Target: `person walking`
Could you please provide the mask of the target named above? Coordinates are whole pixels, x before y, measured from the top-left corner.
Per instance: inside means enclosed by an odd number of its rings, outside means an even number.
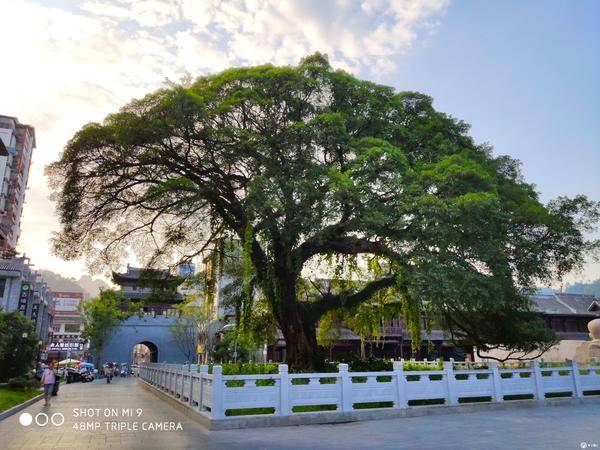
[[[49,406],[51,398],[56,381],[56,374],[55,369],[56,361],[52,360],[50,364],[44,371],[41,378],[41,381],[44,387],[44,392],[45,406]]]
[[[40,361],[38,361],[37,364],[35,371],[35,378],[39,381],[41,382],[42,377],[45,370],[47,366],[46,366]]]

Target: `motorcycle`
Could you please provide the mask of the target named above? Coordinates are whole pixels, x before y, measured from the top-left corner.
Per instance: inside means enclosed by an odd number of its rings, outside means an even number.
[[[94,379],[94,375],[88,370],[84,370],[86,371],[81,372],[80,376],[82,382],[92,382]]]
[[[67,384],[75,382],[91,382],[94,378],[90,371],[86,369],[80,370],[73,368],[67,368]]]

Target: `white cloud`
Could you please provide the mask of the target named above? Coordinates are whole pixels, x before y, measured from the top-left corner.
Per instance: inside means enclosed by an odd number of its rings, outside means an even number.
[[[433,27],[444,11],[449,0],[318,0],[143,0],[81,0],[68,9],[45,6],[33,0],[14,0],[2,7],[3,25],[0,32],[3,44],[3,87],[0,99],[0,113],[14,115],[36,127],[37,143],[30,178],[19,249],[29,254],[38,265],[74,275],[83,267],[82,263],[56,265],[58,260],[50,255],[47,240],[51,231],[58,228],[53,205],[48,199],[43,167],[56,158],[71,135],[86,122],[99,120],[134,97],[138,97],[160,86],[165,77],[176,80],[186,72],[196,75],[218,71],[232,65],[268,63],[290,64],[315,51],[328,53],[333,64],[376,80],[394,70],[402,54],[413,46],[420,33]]]

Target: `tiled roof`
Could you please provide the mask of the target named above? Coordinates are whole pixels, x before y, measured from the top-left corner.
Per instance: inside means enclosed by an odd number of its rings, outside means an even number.
[[[572,294],[556,293],[547,295],[536,295],[529,297],[533,302],[533,309],[538,312],[545,314],[576,315],[595,315],[600,316],[600,310],[590,310],[590,306],[599,301],[594,295],[582,294]]]
[[[562,302],[568,305],[575,310],[578,314],[590,314],[589,308],[594,301],[598,301],[594,295],[574,294],[567,294],[561,293],[556,295]]]
[[[0,270],[7,271],[15,271],[20,272],[22,269],[22,265],[15,264],[10,262],[2,261],[0,261]]]

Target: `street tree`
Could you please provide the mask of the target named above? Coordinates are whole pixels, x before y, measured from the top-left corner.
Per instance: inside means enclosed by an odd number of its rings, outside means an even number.
[[[171,85],[127,105],[101,122],[88,124],[75,134],[48,172],[58,205],[61,229],[54,239],[55,252],[68,260],[84,256],[113,263],[132,245],[156,249],[147,257],[149,265],[176,252],[189,258],[202,253],[216,238],[236,238],[243,244],[245,310],[251,309],[254,289],[259,288],[286,342],[288,363],[295,367],[321,368],[324,359],[317,349],[316,323],[329,311],[358,307],[384,291],[397,295],[414,339],[418,339],[422,315],[442,326],[456,341],[482,349],[542,350],[556,338],[532,313],[527,295],[539,281],[553,280],[580,266],[586,252],[596,245],[584,237],[598,219],[598,205],[581,196],[542,203],[533,185],[524,182],[518,161],[506,156],[494,156],[490,147],[473,142],[466,124],[434,109],[431,97],[415,92],[396,92],[393,88],[358,79],[344,71],[332,69],[326,57],[315,53],[293,67],[264,66],[231,69],[197,79],[189,85]],[[300,282],[303,269],[337,264],[348,279],[359,277],[362,283],[348,283],[346,288],[305,293]]]
[[[173,306],[179,312],[179,316],[174,318],[172,323],[169,327],[174,340],[180,351],[186,356],[187,360],[191,362],[196,354],[199,344],[201,348],[200,358],[202,363],[207,363],[209,359],[216,340],[216,335],[219,329],[219,323],[214,316],[213,312],[214,308],[214,304],[205,297],[204,292],[200,291],[198,294],[189,296],[181,303]]]
[[[0,311],[0,381],[6,381],[10,378],[24,376],[31,366],[33,359],[37,356],[38,348],[38,337],[33,323],[19,312],[15,311],[8,313]]]
[[[110,338],[113,330],[118,324],[128,316],[128,309],[130,305],[124,304],[123,298],[119,292],[112,290],[102,290],[98,296],[88,300],[83,305],[83,314],[86,320],[86,323],[81,335],[83,339],[89,340],[90,344],[90,348],[95,358],[98,365],[102,365],[102,353],[106,344]]]

